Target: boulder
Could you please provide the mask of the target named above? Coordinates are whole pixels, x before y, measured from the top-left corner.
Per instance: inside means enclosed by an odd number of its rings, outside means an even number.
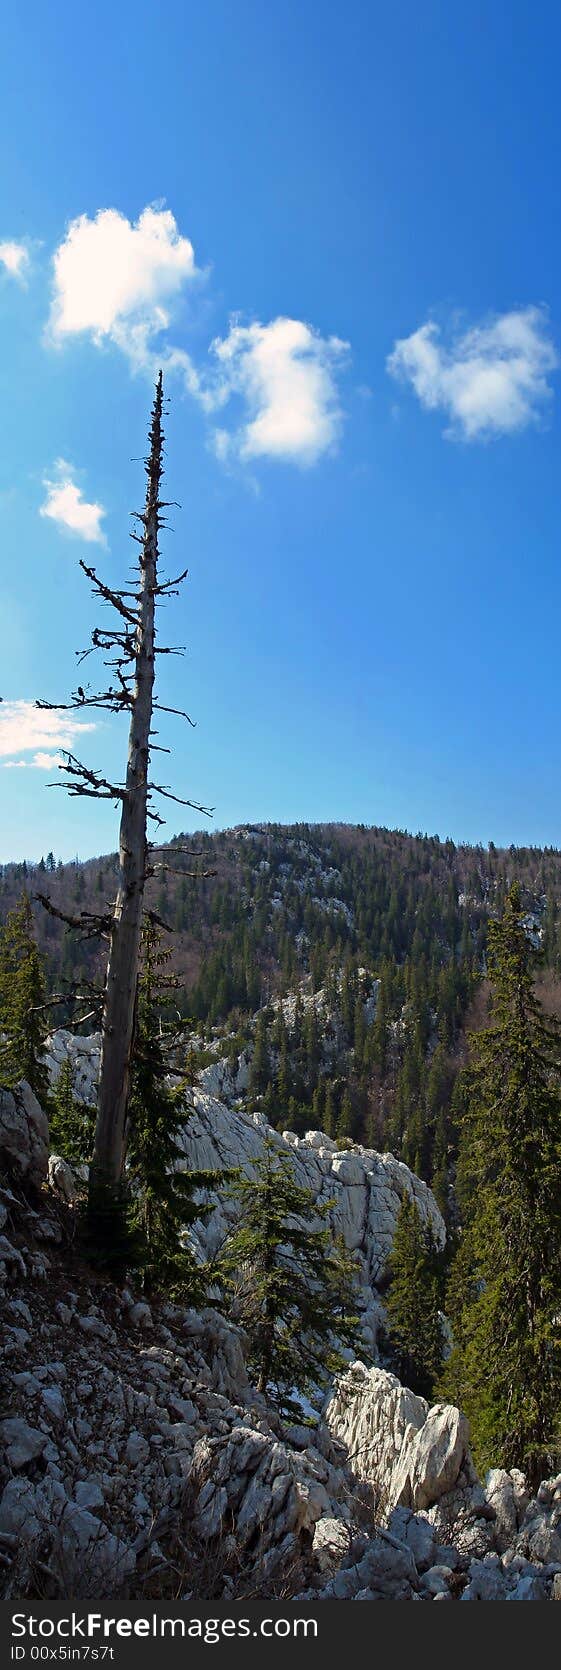
[[[15,1472],[20,1471],[42,1454],[48,1442],[47,1435],[31,1425],[22,1417],[14,1416],[0,1422],[0,1437],[5,1447],[6,1459],[10,1468]]]
[[[0,1087],[0,1164],[15,1182],[39,1189],[47,1177],[49,1135],[47,1117],[30,1087],[24,1080],[11,1089]]]
[[[420,1514],[415,1514],[402,1506],[397,1506],[390,1516],[388,1528],[396,1537],[410,1548],[419,1572],[424,1572],[433,1565],[437,1551],[435,1532],[430,1522]]]
[[[330,1517],[319,1519],[315,1526],[312,1548],[319,1570],[323,1573],[332,1574],[342,1563],[349,1550],[350,1543],[349,1528],[343,1520]]]
[[[398,1502],[393,1487],[394,1471],[400,1460],[407,1453],[410,1441],[426,1421],[429,1409],[427,1402],[402,1385],[395,1376],[379,1368],[368,1368],[362,1363],[355,1361],[337,1382],[325,1408],[324,1418],[330,1433],[346,1450],[352,1470],[357,1477],[371,1483],[381,1504],[389,1509]]]
[[[79,1192],[74,1172],[70,1165],[59,1155],[51,1154],[48,1163],[48,1178],[49,1186],[67,1203],[73,1203]]]
[[[430,1507],[455,1486],[469,1448],[469,1424],[465,1416],[453,1405],[435,1405],[430,1409],[423,1425],[403,1446],[403,1453],[394,1471],[391,1488],[392,1497],[395,1502],[416,1510]]]

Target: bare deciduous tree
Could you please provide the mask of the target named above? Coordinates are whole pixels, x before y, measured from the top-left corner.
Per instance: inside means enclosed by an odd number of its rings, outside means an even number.
[[[81,662],[94,650],[111,653],[104,665],[110,669],[109,688],[93,694],[79,685],[70,702],[63,704],[39,702],[38,707],[77,709],[89,707],[115,712],[129,711],[130,719],[126,775],[123,785],[113,783],[68,752],[60,765],[69,794],[110,800],[121,807],[116,899],[106,913],[69,916],[54,909],[46,895],[38,895],[46,907],[88,936],[96,932],[108,936],[109,948],[101,1024],[101,1065],[93,1163],[90,1176],[90,1211],[93,1217],[100,1206],[118,1195],[124,1171],[131,1059],[133,1050],[140,947],[146,880],[157,871],[171,866],[154,862],[154,848],[147,838],[148,819],[160,826],[164,821],[152,803],[155,793],[206,814],[209,809],[174,795],[169,787],[150,780],[150,756],[159,745],[154,742],[153,711],[175,712],[192,724],[188,714],[159,703],[154,696],[156,655],[181,653],[181,649],[156,645],[156,610],[159,599],[175,595],[187,571],[169,581],[159,581],[159,535],[165,503],[160,496],[163,467],[163,379],[160,371],[153,404],[146,465],[147,487],[144,511],[136,516],[141,531],[132,535],[140,548],[133,583],[129,589],[114,589],[105,584],[94,569],[80,562],[96,596],[113,609],[119,619],[108,627],[93,629],[90,646],[78,656]]]

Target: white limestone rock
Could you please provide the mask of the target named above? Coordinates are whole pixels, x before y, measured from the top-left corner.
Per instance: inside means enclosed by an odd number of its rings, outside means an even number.
[[[49,1187],[67,1203],[72,1204],[79,1193],[74,1170],[61,1156],[51,1153],[48,1162],[48,1177]]]
[[[452,1405],[435,1405],[430,1410],[421,1428],[403,1444],[403,1452],[392,1474],[391,1492],[394,1502],[417,1510],[430,1507],[455,1486],[469,1449],[469,1424],[465,1416]]]
[[[332,1435],[346,1447],[356,1475],[372,1484],[378,1498],[388,1511],[397,1506],[418,1510],[428,1508],[453,1489],[469,1456],[469,1426],[465,1417],[453,1406],[437,1405],[430,1409],[426,1401],[402,1386],[396,1377],[383,1370],[354,1363],[338,1381],[326,1405],[325,1420]]]
[[[504,1550],[514,1541],[530,1499],[524,1475],[516,1469],[509,1471],[497,1468],[489,1471],[485,1483],[485,1496],[495,1515],[495,1536],[498,1547]]]
[[[248,1057],[243,1054],[235,1071],[228,1060],[217,1060],[204,1069],[193,1092],[194,1111],[183,1129],[182,1146],[188,1168],[222,1171],[237,1166],[249,1174],[268,1138],[292,1155],[298,1183],[312,1190],[319,1204],[334,1201],[330,1214],[333,1231],[342,1234],[348,1246],[357,1256],[363,1304],[370,1317],[370,1332],[374,1343],[381,1316],[372,1295],[383,1280],[401,1202],[406,1193],[416,1200],[422,1221],[431,1227],[437,1246],[444,1246],[445,1228],[431,1191],[398,1159],[357,1145],[342,1153],[324,1133],[313,1131],[300,1138],[293,1133],[274,1131],[260,1112],[249,1113],[229,1104],[247,1089]],[[63,1061],[69,1057],[75,1072],[75,1094],[90,1106],[95,1102],[99,1063],[99,1033],[82,1039],[62,1029],[48,1039],[48,1067],[55,1083]],[[202,1261],[216,1252],[235,1213],[235,1203],[222,1199],[206,1219],[194,1225],[190,1238],[196,1256]]]
[[[29,1085],[23,1079],[14,1089],[0,1088],[0,1161],[14,1181],[39,1189],[46,1179],[48,1164],[48,1123],[47,1118]]]
[[[326,1404],[324,1418],[329,1431],[344,1447],[352,1461],[351,1465],[357,1477],[373,1485],[377,1496],[389,1510],[397,1501],[394,1489],[394,1475],[412,1440],[425,1423],[429,1409],[427,1402],[402,1385],[395,1376],[384,1370],[355,1362],[337,1382]]]
[[[330,1575],[341,1565],[345,1556],[349,1551],[350,1539],[348,1526],[344,1520],[327,1517],[319,1520],[315,1527],[312,1547],[318,1568],[321,1572]]]
[[[52,1084],[56,1085],[61,1068],[66,1060],[70,1061],[73,1073],[73,1090],[76,1100],[90,1107],[96,1106],[101,1037],[99,1033],[93,1034],[86,1037],[78,1036],[64,1029],[59,1029],[46,1039],[46,1064]]]

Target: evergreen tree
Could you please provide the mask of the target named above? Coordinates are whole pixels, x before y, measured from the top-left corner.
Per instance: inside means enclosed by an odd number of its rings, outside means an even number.
[[[239,1218],[223,1250],[219,1265],[226,1288],[231,1294],[231,1311],[249,1337],[249,1360],[261,1392],[270,1389],[283,1412],[295,1413],[293,1391],[308,1394],[343,1367],[342,1347],[357,1345],[357,1320],[353,1312],[352,1290],[354,1262],[342,1243],[333,1241],[328,1227],[310,1228],[310,1223],[327,1217],[329,1205],[318,1207],[313,1192],[296,1183],[291,1157],[268,1141],[251,1177],[239,1176],[228,1189],[239,1208]]]
[[[19,903],[8,916],[0,935],[0,1077],[5,1084],[12,1085],[22,1079],[26,1080],[43,1106],[47,1108],[49,1097],[49,1083],[45,1060],[45,984],[42,960],[35,940],[31,905],[28,894],[24,890]]]
[[[561,1399],[561,1264],[558,1253],[561,1240],[561,1037],[558,1023],[546,1018],[536,996],[534,981],[535,954],[525,930],[519,885],[514,884],[508,894],[502,919],[489,926],[488,969],[492,992],[490,1026],[472,1039],[470,1065],[464,1084],[468,1104],[462,1123],[458,1191],[465,1226],[451,1276],[448,1300],[456,1344],[443,1380],[443,1391],[454,1392],[470,1417],[477,1461],[482,1468],[490,1464],[524,1468],[534,1484],[560,1455],[559,1410]]]
[[[141,1260],[145,1285],[194,1302],[204,1296],[204,1279],[185,1238],[190,1224],[205,1215],[205,1207],[193,1200],[194,1191],[214,1186],[216,1174],[176,1169],[182,1155],[180,1136],[189,1116],[188,1088],[184,1078],[175,1088],[170,1082],[170,1035],[161,1016],[175,981],[163,972],[170,956],[161,950],[158,932],[149,922],[143,929],[143,953],[138,995],[137,1027],[132,1066],[127,1178],[130,1191],[130,1229],[134,1245],[142,1245]]]
[[[401,1204],[389,1265],[390,1286],[386,1304],[389,1337],[393,1358],[399,1378],[415,1392],[429,1398],[442,1365],[443,1339],[439,1308],[438,1262],[434,1240],[422,1223],[416,1202],[406,1193]]]
[[[342,1140],[351,1138],[353,1126],[353,1105],[349,1091],[346,1089],[341,1100],[341,1104],[336,1126],[337,1138]]]
[[[254,1044],[249,1077],[249,1090],[252,1095],[259,1095],[264,1092],[270,1079],[270,1065],[267,1032],[267,1022],[263,1012],[258,1015],[255,1027]]]
[[[87,1163],[90,1159],[93,1145],[94,1125],[94,1113],[76,1101],[74,1094],[74,1074],[71,1061],[68,1055],[61,1067],[53,1097],[49,1125],[51,1150],[72,1164]]]
[[[328,1082],[326,1092],[324,1114],[324,1123],[323,1128],[326,1134],[332,1139],[334,1138],[337,1121],[337,1103],[335,1087],[331,1082]]]

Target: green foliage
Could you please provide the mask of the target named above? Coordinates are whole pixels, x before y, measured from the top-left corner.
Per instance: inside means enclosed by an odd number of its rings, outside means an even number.
[[[386,1305],[389,1337],[393,1361],[399,1378],[415,1392],[430,1398],[435,1381],[442,1367],[443,1339],[440,1311],[439,1261],[433,1238],[422,1222],[416,1202],[406,1193],[402,1201],[389,1263],[390,1285]]]
[[[290,1156],[268,1141],[251,1177],[239,1176],[228,1188],[239,1210],[239,1218],[221,1253],[218,1269],[230,1300],[232,1316],[245,1328],[249,1339],[249,1360],[261,1392],[268,1388],[284,1412],[299,1412],[290,1393],[294,1391],[308,1394],[343,1367],[342,1347],[357,1345],[358,1323],[353,1311],[353,1260],[342,1243],[333,1241],[329,1228],[310,1226],[328,1215],[329,1205],[318,1207],[312,1192],[298,1185]]]
[[[12,1085],[22,1078],[26,1080],[45,1109],[49,1099],[49,1083],[45,1060],[45,984],[43,964],[35,939],[32,911],[28,894],[24,890],[18,905],[8,916],[0,935],[0,1079],[5,1084]]]
[[[249,1086],[251,1093],[259,1095],[264,1093],[270,1080],[270,1069],[267,1026],[265,1015],[262,1011],[256,1021],[251,1065]]]
[[[534,990],[535,954],[527,936],[518,885],[510,887],[502,919],[490,925],[488,967],[492,990],[490,1025],[472,1040],[462,1128],[458,1186],[465,1227],[452,1270],[447,1303],[456,1343],[442,1383],[442,1391],[459,1399],[471,1419],[477,1464],[522,1467],[534,1482],[558,1463],[560,1448],[559,1411],[561,1400],[561,1262],[561,1038],[558,1024],[545,1016]]]
[[[92,1110],[77,1101],[74,1095],[74,1075],[71,1061],[68,1056],[62,1065],[52,1098],[49,1125],[51,1151],[57,1153],[71,1164],[86,1163],[90,1160],[93,1144],[95,1119]]]
[[[191,1303],[204,1296],[204,1279],[187,1242],[188,1226],[204,1215],[205,1207],[194,1200],[195,1191],[213,1186],[216,1174],[177,1169],[182,1156],[181,1134],[190,1114],[188,1086],[184,1078],[176,1087],[169,1083],[171,1034],[162,1017],[173,981],[164,972],[169,956],[161,950],[157,929],[147,923],[143,938],[143,962],[138,991],[137,1025],[132,1065],[127,1154],[127,1180],[129,1191],[129,1219],[132,1234],[143,1250],[140,1260],[146,1289],[160,1288]]]

